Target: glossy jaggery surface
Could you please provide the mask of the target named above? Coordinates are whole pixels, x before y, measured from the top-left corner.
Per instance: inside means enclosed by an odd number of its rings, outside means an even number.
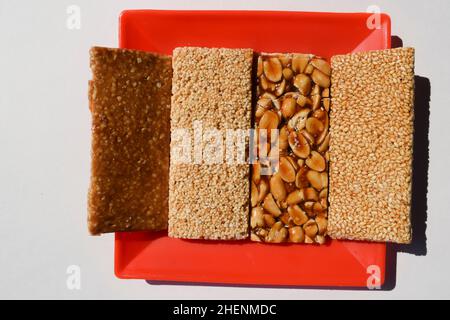
[[[119,231],[144,230],[159,230],[167,228],[168,210],[168,189],[170,126],[170,105],[172,70],[170,57],[132,50],[93,47],[90,52],[90,61],[93,77],[89,84],[89,98],[92,117],[92,155],[91,180],[88,198],[88,227],[91,234],[96,234]]]

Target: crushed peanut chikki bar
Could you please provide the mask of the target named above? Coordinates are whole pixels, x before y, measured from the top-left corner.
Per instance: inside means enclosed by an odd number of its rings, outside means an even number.
[[[195,121],[200,121],[204,129],[213,128],[223,133],[227,129],[238,129],[249,130],[251,123],[251,78],[253,51],[249,49],[218,49],[185,47],[175,49],[173,53],[173,90],[171,114],[171,123],[172,135],[176,130],[185,129],[192,133]],[[241,164],[213,163],[181,163],[171,154],[169,190],[169,236],[179,238],[202,239],[242,239],[248,237],[248,215],[249,165],[245,162]],[[175,149],[175,143],[172,137],[171,150]],[[207,153],[202,157],[210,157]]]
[[[251,198],[251,239],[255,241],[274,242],[315,243],[324,244],[327,227],[328,159],[329,136],[328,131],[329,121],[328,114],[330,103],[329,92],[331,68],[326,60],[309,54],[264,54],[258,57],[257,75],[258,79],[257,96],[258,100],[254,116],[257,130],[266,129],[269,136],[271,129],[279,129],[279,169],[271,175],[261,175],[261,171],[265,164],[260,160],[252,166]],[[261,142],[257,147],[261,149]]]
[[[170,122],[170,105],[172,70],[170,57],[132,50],[92,47],[90,61],[93,77],[89,84],[89,99],[92,116],[92,158],[91,181],[88,198],[88,226],[91,234],[120,231],[143,230],[159,230],[167,228],[168,210],[168,191]]]
[[[411,193],[414,82],[414,48],[399,48],[387,50],[364,52],[347,55],[333,56],[332,61],[332,90],[330,159],[330,181],[328,234],[333,238],[404,243],[411,243],[410,207]]]

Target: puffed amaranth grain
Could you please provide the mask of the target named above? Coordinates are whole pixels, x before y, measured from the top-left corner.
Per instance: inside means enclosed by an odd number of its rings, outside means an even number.
[[[192,138],[194,121],[200,121],[204,132],[209,129],[217,129],[224,134],[227,129],[234,130],[238,129],[249,130],[251,123],[251,74],[253,53],[251,49],[237,49],[184,47],[175,49],[173,53],[173,77],[171,119],[172,136],[176,129],[188,129]],[[183,163],[171,156],[169,191],[169,236],[178,238],[201,239],[242,239],[248,237],[249,191],[249,165],[245,163],[207,163],[205,158],[209,154],[203,154],[203,161]],[[205,141],[202,141],[202,150],[205,146]],[[174,143],[173,137],[171,149]]]
[[[93,77],[89,84],[89,98],[92,117],[92,157],[91,180],[88,198],[88,227],[91,234],[121,231],[150,230],[167,229],[168,211],[168,189],[170,126],[170,105],[172,72],[171,57],[131,50],[93,47],[90,52],[90,61]]]
[[[331,137],[330,144],[330,174],[328,234],[333,238],[344,239],[407,243],[411,242],[411,224],[410,219],[413,129],[414,77],[414,48],[400,48],[388,50],[372,51],[332,57],[332,100],[330,126]]]

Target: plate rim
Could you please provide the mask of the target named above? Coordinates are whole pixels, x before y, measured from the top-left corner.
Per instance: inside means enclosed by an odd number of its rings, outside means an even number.
[[[161,15],[165,14],[174,15],[231,15],[240,14],[265,15],[269,14],[280,15],[286,15],[299,14],[311,16],[319,16],[323,17],[330,16],[339,16],[343,17],[351,15],[357,17],[369,17],[372,13],[362,12],[324,12],[302,11],[264,10],[170,10],[148,9],[128,9],[121,11],[119,17],[119,47],[124,47],[124,38],[123,36],[126,23],[122,23],[138,14],[157,14]],[[121,251],[124,244],[121,240],[121,233],[115,233],[114,248],[114,273],[117,278],[122,279],[143,279],[150,283],[153,282],[167,284],[215,285],[269,287],[299,287],[306,288],[311,287],[328,288],[364,288],[364,285],[345,285],[333,284],[329,286],[325,285],[270,284],[247,282],[224,281],[218,282],[197,280],[193,281],[174,280],[160,279],[158,276],[149,278],[148,272],[127,272],[127,264],[123,264],[121,257]],[[383,32],[386,37],[386,49],[391,48],[391,17],[386,13],[380,13]],[[380,254],[380,263],[382,263],[381,285],[385,284],[386,276],[386,243],[376,243],[382,245],[382,254]]]

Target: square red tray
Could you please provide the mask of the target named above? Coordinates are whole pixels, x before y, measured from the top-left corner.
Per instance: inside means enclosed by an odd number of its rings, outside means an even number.
[[[172,239],[167,236],[167,232],[153,233],[143,232],[131,233],[115,233],[115,274],[120,278],[135,278],[159,281],[253,285],[363,287],[367,284],[369,266],[374,265],[380,269],[380,282],[384,283],[386,248],[385,243],[369,243],[332,240],[326,245],[295,245],[291,244],[277,245],[254,243],[247,241],[207,241]],[[250,48],[260,52],[294,52],[313,53],[328,59],[334,55],[366,50],[390,48],[390,17],[384,14],[380,16],[380,29],[369,29],[367,25],[368,13],[326,13],[247,11],[171,11],[133,10],[121,12],[120,21],[120,47],[170,54],[176,46],[190,46]]]

